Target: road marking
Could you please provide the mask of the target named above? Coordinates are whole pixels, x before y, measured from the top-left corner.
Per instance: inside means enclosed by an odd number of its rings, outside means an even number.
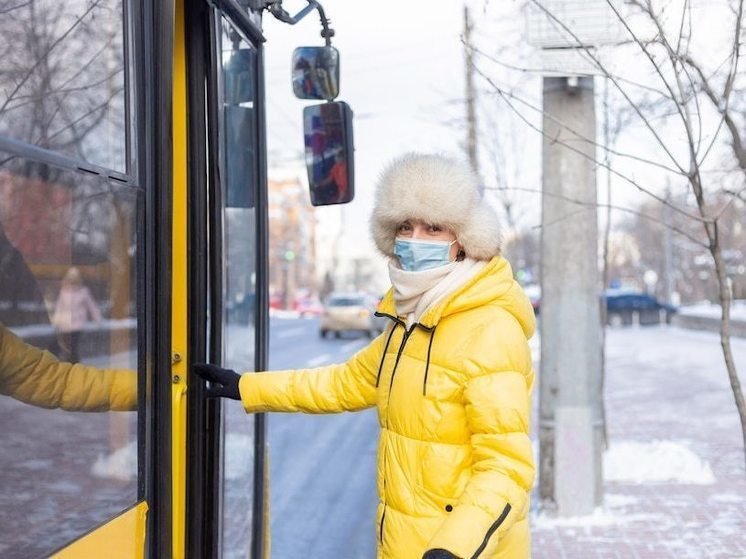
[[[316,367],[324,364],[331,360],[331,354],[322,354],[318,356],[311,359],[307,362],[307,367]]]
[[[340,346],[339,350],[344,352],[348,352],[357,349],[363,345],[365,345],[364,344],[360,342],[368,341],[366,340],[354,340],[352,341],[347,343],[341,346]]]
[[[296,336],[303,333],[307,331],[307,329],[302,327],[298,327],[284,330],[276,334],[276,338],[284,338]]]

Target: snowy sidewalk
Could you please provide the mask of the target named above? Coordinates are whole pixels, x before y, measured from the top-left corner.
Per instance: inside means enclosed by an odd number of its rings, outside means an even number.
[[[610,446],[604,457],[604,505],[591,516],[559,519],[535,513],[533,519],[533,559],[594,559],[598,558],[651,559],[746,559],[746,474],[739,422],[716,334],[660,326],[609,330],[607,338],[607,372],[606,405]],[[746,380],[746,339],[733,339],[733,350],[742,381]]]

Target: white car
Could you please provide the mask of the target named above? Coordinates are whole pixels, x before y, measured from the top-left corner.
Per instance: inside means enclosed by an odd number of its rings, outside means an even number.
[[[335,337],[340,337],[342,332],[353,331],[362,332],[371,338],[381,331],[381,322],[374,314],[375,308],[369,295],[359,293],[335,293],[328,297],[324,305],[324,311],[320,319],[319,332],[324,339],[331,331]]]

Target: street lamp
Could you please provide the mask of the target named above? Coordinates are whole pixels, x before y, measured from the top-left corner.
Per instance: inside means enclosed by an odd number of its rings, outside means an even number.
[[[594,51],[597,47],[618,42],[622,35],[622,25],[618,15],[621,3],[617,0],[530,0],[527,13],[527,39],[530,44],[541,49],[541,65],[545,75],[577,76],[598,74],[602,73],[589,54],[590,49]]]

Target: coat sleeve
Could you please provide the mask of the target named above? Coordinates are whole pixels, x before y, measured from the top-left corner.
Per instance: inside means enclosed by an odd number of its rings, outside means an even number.
[[[60,408],[70,411],[125,411],[137,409],[137,373],[132,370],[104,369],[78,364],[60,362],[50,353],[25,343],[4,326],[0,325],[0,393],[32,405],[45,408]]]
[[[490,557],[500,538],[523,514],[527,506],[535,472],[529,429],[533,375],[529,360],[527,370],[501,369],[469,377],[464,392],[465,413],[470,431],[473,461],[471,478],[458,502],[431,541],[428,548],[444,548],[462,558]],[[518,352],[524,365],[527,346],[524,339],[523,344],[526,349]]]
[[[382,350],[382,335],[357,353],[345,363],[310,369],[254,373],[244,373],[239,382],[239,386],[242,402],[247,412],[281,412],[334,413],[359,410],[373,406],[376,401],[376,375]]]

